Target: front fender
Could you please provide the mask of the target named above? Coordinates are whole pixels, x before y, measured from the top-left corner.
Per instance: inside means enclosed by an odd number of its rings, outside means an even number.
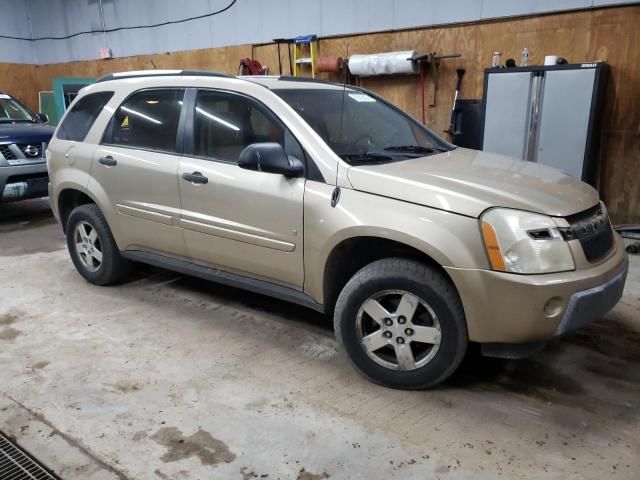
[[[483,248],[477,219],[419,205],[344,188],[341,192],[340,199],[335,208],[330,206],[330,198],[334,187],[316,182],[308,182],[305,197],[305,291],[321,303],[324,296],[323,285],[326,262],[334,248],[346,239],[357,237],[375,237],[396,241],[422,252],[443,267],[465,265],[469,268],[488,268],[487,258]]]

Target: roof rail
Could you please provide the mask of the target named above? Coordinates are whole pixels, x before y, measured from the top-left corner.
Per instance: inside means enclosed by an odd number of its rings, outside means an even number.
[[[115,80],[133,78],[139,78],[161,76],[202,76],[211,77],[236,78],[232,76],[224,73],[209,71],[187,70],[142,70],[138,71],[133,71],[114,73],[99,78],[95,83]]]
[[[322,79],[308,77],[284,76],[278,76],[278,80],[284,81],[301,82],[316,83],[320,83],[334,85],[343,85],[341,84]]]

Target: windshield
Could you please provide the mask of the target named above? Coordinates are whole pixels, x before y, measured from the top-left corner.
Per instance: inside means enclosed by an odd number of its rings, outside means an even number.
[[[5,94],[0,94],[0,123],[5,122],[35,122],[37,121],[29,111],[16,100]]]
[[[278,95],[300,114],[305,121],[318,133],[334,152],[350,164],[381,163],[425,156],[450,150],[455,147],[449,144],[396,108],[363,91],[348,88],[344,91],[340,89],[282,89],[273,91]]]

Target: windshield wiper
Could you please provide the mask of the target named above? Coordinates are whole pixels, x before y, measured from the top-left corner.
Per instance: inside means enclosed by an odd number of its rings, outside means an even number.
[[[400,152],[421,153],[427,153],[444,152],[448,150],[442,148],[436,147],[429,147],[417,145],[400,145],[398,146],[389,146],[384,148],[385,151],[396,151]]]
[[[348,161],[359,162],[376,162],[389,161],[394,159],[393,156],[382,153],[374,152],[367,152],[363,153],[343,153],[339,154],[340,157]]]

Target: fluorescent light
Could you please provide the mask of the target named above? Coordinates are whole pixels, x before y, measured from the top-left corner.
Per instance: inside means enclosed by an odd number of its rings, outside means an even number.
[[[196,107],[196,111],[201,114],[210,119],[225,126],[230,129],[236,131],[240,131],[240,128],[233,124],[199,107]]]
[[[123,110],[131,114],[147,120],[153,123],[158,124],[163,124],[160,121],[137,111],[123,106],[122,109]]]

